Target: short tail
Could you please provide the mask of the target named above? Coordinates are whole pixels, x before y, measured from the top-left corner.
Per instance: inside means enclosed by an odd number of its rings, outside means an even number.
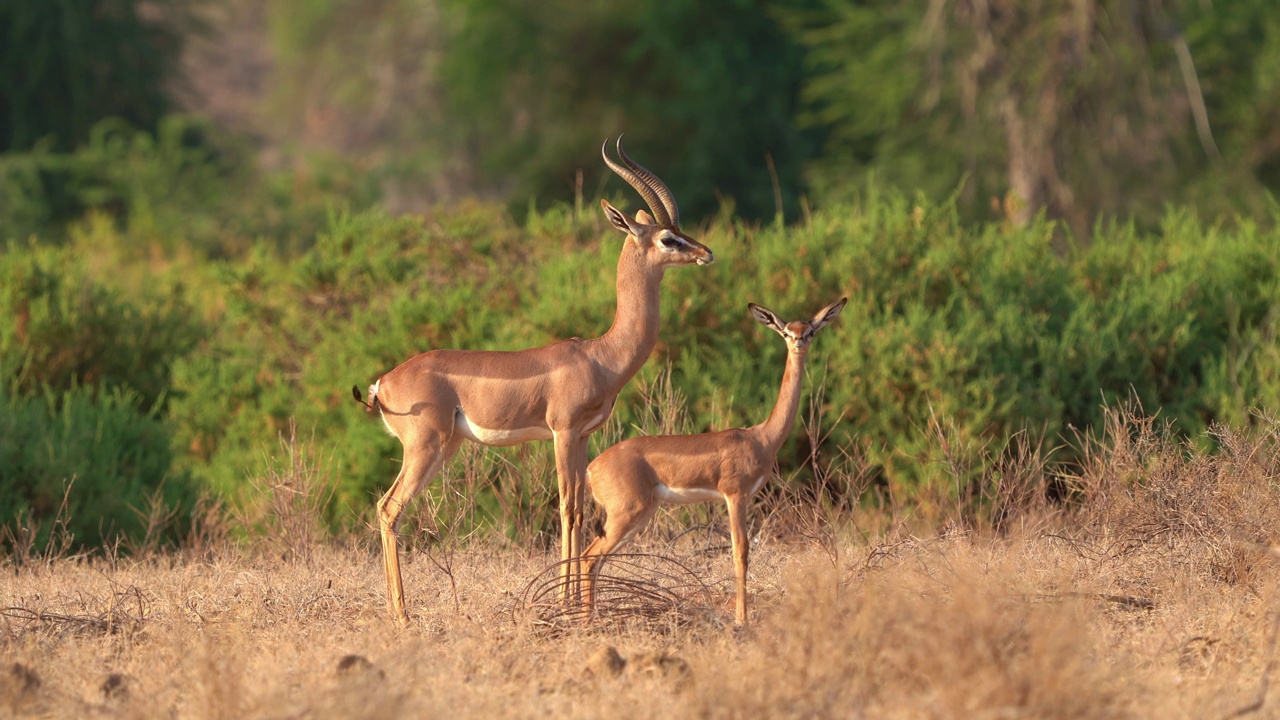
[[[369,388],[370,398],[368,402],[365,402],[360,391],[358,386],[352,386],[352,394],[355,400],[366,408],[367,412],[372,413],[377,412],[381,410],[381,405],[377,396],[378,384],[376,383]]]

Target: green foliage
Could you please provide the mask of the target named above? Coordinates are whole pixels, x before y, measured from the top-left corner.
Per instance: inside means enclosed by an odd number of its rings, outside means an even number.
[[[664,281],[663,324],[658,354],[625,391],[614,414],[624,435],[653,425],[636,392],[670,364],[674,390],[688,399],[691,431],[758,423],[774,404],[785,355],[783,344],[748,318],[746,302],[765,304],[786,318],[806,317],[823,304],[848,295],[850,306],[816,344],[809,360],[810,389],[830,456],[856,446],[900,498],[951,484],[934,432],[943,423],[971,466],[991,460],[1020,431],[1054,448],[1102,420],[1102,406],[1134,399],[1194,434],[1216,420],[1248,421],[1249,408],[1277,401],[1280,360],[1272,343],[1280,310],[1280,246],[1271,230],[1203,226],[1190,217],[1171,214],[1157,233],[1139,233],[1132,226],[1101,227],[1093,244],[1062,256],[1053,250],[1054,227],[1045,221],[1023,231],[996,224],[965,227],[953,206],[871,194],[859,203],[816,213],[801,227],[761,227],[732,223],[714,225],[699,237],[718,253],[714,266],[671,270]],[[370,511],[373,497],[395,476],[400,447],[347,396],[414,353],[439,347],[517,349],[571,336],[596,337],[612,322],[614,269],[621,237],[597,218],[585,219],[566,209],[531,216],[526,228],[516,228],[490,208],[476,207],[418,218],[390,218],[376,213],[338,214],[310,252],[287,264],[263,254],[223,273],[226,310],[208,347],[176,364],[173,418],[190,472],[228,493],[255,471],[262,449],[292,423],[332,450],[339,480],[332,520],[346,524]],[[810,461],[808,441],[799,430],[779,461],[788,472]],[[547,486],[552,481],[541,449],[520,457],[545,471],[528,482]],[[494,504],[492,487],[471,501]],[[1070,462],[1072,449],[1062,448],[1056,459]]]
[[[1073,438],[1102,422],[1102,407],[1133,399],[1192,435],[1214,422],[1251,423],[1250,411],[1280,403],[1280,357],[1274,340],[1280,319],[1280,236],[1253,224],[1206,226],[1186,213],[1171,212],[1154,232],[1127,225],[1099,225],[1092,242],[1063,254],[1054,250],[1055,225],[1042,220],[1023,230],[1001,224],[965,225],[955,206],[869,192],[854,203],[813,212],[803,224],[758,226],[731,219],[711,225],[697,236],[717,253],[715,265],[670,270],[663,283],[663,323],[656,355],[622,394],[610,429],[593,438],[593,453],[618,436],[653,430],[658,419],[641,389],[669,381],[671,395],[687,398],[687,429],[693,432],[759,422],[773,406],[785,358],[784,344],[749,318],[747,302],[763,304],[788,319],[803,318],[842,295],[850,305],[810,351],[806,399],[817,422],[810,436],[798,429],[778,460],[785,475],[811,482],[814,437],[823,437],[819,463],[851,451],[871,464],[878,485],[901,500],[953,490],[956,467],[981,470],[1021,433],[1071,463]],[[336,482],[325,520],[336,526],[359,525],[398,470],[400,447],[349,395],[415,353],[436,348],[520,349],[571,336],[598,337],[612,321],[616,261],[623,238],[598,215],[563,206],[531,214],[521,227],[495,206],[470,205],[413,216],[336,211],[305,252],[283,255],[265,240],[245,255],[216,263],[180,257],[137,279],[109,248],[130,242],[114,228],[101,228],[67,248],[12,244],[0,259],[11,282],[0,296],[0,342],[10,374],[10,403],[60,413],[90,381],[113,413],[134,412],[142,423],[160,422],[173,435],[165,472],[231,499],[242,497],[247,478],[264,477],[271,448],[293,430],[323,451]],[[473,452],[446,471],[454,490],[432,490],[445,522],[458,530],[469,507],[487,508],[474,522],[505,534],[537,535],[554,523],[553,468],[547,442],[518,450]],[[503,526],[518,514],[521,528]]]
[[[1280,34],[1271,3],[1256,0],[1213,6],[1196,2],[1134,2],[1118,13],[1105,2],[1049,0],[1032,4],[1003,0],[982,4],[911,1],[825,0],[818,10],[791,10],[782,15],[793,38],[807,49],[801,124],[828,130],[828,143],[810,164],[810,188],[822,201],[846,200],[869,174],[902,191],[924,191],[936,201],[962,184],[961,209],[969,219],[1004,214],[1024,225],[1042,209],[1083,237],[1098,217],[1135,218],[1154,227],[1171,198],[1214,217],[1240,213],[1265,218],[1267,192],[1277,188],[1277,85],[1280,81]]]
[[[1240,175],[1253,176],[1273,192],[1280,186],[1280,20],[1273,11],[1273,6],[1264,0],[1247,0],[1212,7],[1213,12],[1187,13],[1186,39],[1194,57],[1215,139],[1229,165],[1203,184],[1194,183],[1194,190],[1211,197],[1224,191],[1237,196],[1245,187]],[[1235,181],[1227,187],[1214,188],[1208,183],[1221,181],[1223,174]],[[1265,211],[1253,196],[1252,209],[1260,215]]]
[[[115,118],[95,124],[86,143],[71,152],[56,152],[45,142],[29,152],[0,155],[0,240],[25,239],[32,235],[61,240],[77,234],[93,233],[103,218],[115,226],[94,240],[132,257],[195,252],[206,257],[224,257],[244,252],[260,234],[273,238],[279,247],[293,250],[308,243],[334,204],[365,208],[377,198],[375,180],[361,174],[346,161],[315,156],[289,172],[265,173],[254,168],[247,147],[201,120],[182,116],[165,116],[153,132],[138,130]]]
[[[129,296],[95,278],[92,268],[78,248],[45,246],[34,242],[28,244],[10,243],[0,255],[0,275],[7,279],[0,287],[0,367],[13,374],[5,378],[10,390],[24,397],[47,391],[59,394],[80,386],[125,390],[144,409],[156,408],[170,388],[170,368],[174,360],[192,350],[204,329],[192,311],[181,284],[156,281]]]
[[[288,0],[273,4],[270,32],[284,59],[275,113],[286,123],[305,126],[304,114],[331,116],[340,130],[316,133],[375,159],[406,184],[416,178],[433,197],[456,197],[460,184],[463,195],[505,198],[520,212],[531,197],[545,205],[593,193],[608,178],[597,174],[600,142],[624,132],[645,165],[660,169],[690,219],[712,215],[726,202],[748,217],[773,217],[776,207],[773,172],[785,212],[798,215],[801,162],[816,146],[809,133],[792,126],[801,67],[801,50],[784,35],[765,0],[738,0],[710,5],[679,0],[623,4],[598,0],[445,0],[437,4],[410,0],[372,3],[355,0]]]
[[[157,413],[144,411],[139,395],[127,390],[108,391],[81,385],[60,392],[49,389],[33,394],[19,394],[0,386],[0,525],[14,532],[19,525],[34,536],[34,550],[44,548],[56,523],[62,521],[77,547],[96,549],[120,539],[141,541],[151,532],[161,531],[171,540],[176,539],[175,529],[185,527],[197,493],[185,477],[171,472],[172,452],[167,426]],[[155,507],[175,521],[162,528],[148,527],[148,517]]]
[[[214,27],[197,27],[189,0],[57,0],[0,6],[0,149],[23,153],[0,167],[0,221],[9,237],[49,233],[90,206],[129,216],[130,232],[169,248],[185,237],[208,253],[239,252],[262,233],[297,248],[323,224],[282,218],[308,183],[328,201],[347,197],[357,210],[385,184],[396,211],[473,197],[501,198],[519,215],[532,199],[543,205],[596,194],[611,179],[595,158],[599,141],[625,131],[644,162],[661,170],[693,221],[725,211],[750,219],[800,216],[805,198],[832,204],[848,201],[865,177],[939,201],[962,186],[959,205],[966,219],[1008,213],[1024,224],[1040,207],[1084,237],[1097,217],[1135,217],[1151,228],[1171,200],[1215,216],[1241,212],[1261,220],[1279,181],[1280,26],[1267,0],[1221,3],[1143,1],[1119,13],[1100,2],[966,3],[866,0],[737,0],[713,4],[676,0],[626,4],[569,0],[281,0],[263,8],[244,0],[213,0],[202,14]],[[157,168],[174,178],[161,120],[170,109],[165,90],[193,87],[187,104],[231,120],[274,166],[296,166],[267,180],[228,170],[249,153],[213,143],[218,182],[153,182]],[[110,153],[110,165],[86,168],[61,156],[97,142],[92,128],[111,116],[153,138],[157,147]],[[219,51],[185,57],[190,86],[174,75],[180,51],[193,38],[212,39]],[[264,209],[233,201],[241,189],[271,200]],[[196,62],[222,62],[231,53],[235,71],[220,73]],[[204,204],[188,202],[192,186],[209,191]]]
[[[618,236],[585,201],[620,186],[598,163],[597,143],[624,131],[636,156],[673,186],[689,230],[717,251],[717,264],[668,273],[659,347],[592,445],[655,426],[639,388],[662,381],[687,402],[691,431],[757,423],[775,402],[784,346],[746,315],[749,300],[798,318],[843,295],[851,304],[809,357],[810,393],[819,425],[784,448],[780,466],[809,483],[813,460],[854,448],[898,499],[948,488],[955,469],[992,461],[1018,435],[1073,462],[1072,439],[1102,422],[1101,407],[1131,398],[1191,434],[1219,420],[1241,425],[1280,402],[1280,238],[1267,190],[1278,186],[1280,25],[1266,0],[1222,4],[1141,2],[1119,14],[1097,1],[1029,5],[823,0],[617,3],[558,0],[281,0],[260,13],[270,27],[273,93],[263,112],[280,128],[253,140],[228,136],[209,121],[164,114],[188,3],[56,0],[0,6],[0,13],[0,261],[0,352],[5,408],[3,511],[46,518],[59,483],[123,482],[126,507],[190,481],[234,499],[250,477],[269,476],[269,449],[294,428],[330,453],[337,483],[327,522],[358,523],[398,469],[399,447],[348,395],[416,352],[436,348],[512,349],[605,332],[612,319]],[[445,514],[516,507],[537,528],[553,517],[546,443],[512,452],[476,451],[465,459],[468,498],[435,496]],[[455,205],[401,218],[373,209],[386,185],[389,207],[423,209],[440,198]],[[110,506],[112,531],[146,532]],[[1250,221],[1202,223],[1196,218],[1244,214]],[[253,5],[235,0],[221,9],[232,15]],[[95,502],[75,501],[90,524]],[[511,488],[511,466],[530,477]],[[993,213],[1010,222],[969,224]]]
[[[180,443],[191,451],[186,464],[197,477],[222,492],[234,492],[247,474],[259,471],[263,447],[293,424],[324,444],[345,437],[334,445],[333,461],[343,479],[335,494],[338,507],[350,503],[363,511],[372,489],[396,474],[389,456],[394,442],[377,424],[368,421],[349,395],[352,384],[363,386],[417,350],[435,347],[491,347],[496,322],[503,316],[497,300],[515,293],[528,252],[523,239],[490,207],[426,218],[390,218],[380,212],[334,214],[315,246],[294,261],[283,261],[261,251],[218,273],[225,309],[207,346],[176,364],[173,418]],[[349,510],[338,520],[352,521]]]
[[[947,196],[972,168],[971,158],[990,155],[999,145],[999,135],[959,124],[951,113],[938,111],[950,86],[933,81],[928,75],[933,66],[917,61],[922,48],[918,40],[924,3],[887,0],[856,2],[829,0],[813,11],[789,8],[782,15],[790,35],[806,49],[802,101],[795,120],[804,127],[829,128],[826,145],[814,159],[808,179],[816,196],[842,202],[863,185],[859,179],[873,172],[881,182],[938,198]],[[969,181],[985,190],[1001,169],[993,163],[978,177],[970,176]],[[953,91],[944,99],[955,102]],[[943,138],[953,138],[956,142],[939,142]]]
[[[136,130],[119,120],[106,120],[95,125],[85,144],[74,152],[54,153],[46,142],[29,152],[9,154],[0,159],[0,216],[9,238],[23,238],[33,234],[62,237],[67,225],[93,212],[117,217],[138,243],[172,248],[178,239],[196,243],[209,240],[216,231],[210,209],[225,203],[230,167],[217,156],[206,135],[210,128],[198,122],[171,116],[160,123],[155,134]]]
[[[68,150],[86,139],[91,128],[101,119],[116,116],[140,127],[151,128],[171,106],[164,86],[172,77],[190,23],[186,0],[50,0],[38,2],[11,1],[0,4],[0,151],[28,150],[47,137],[59,149]]]

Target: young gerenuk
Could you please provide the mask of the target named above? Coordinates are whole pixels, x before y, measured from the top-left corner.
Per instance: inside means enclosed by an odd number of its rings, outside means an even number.
[[[788,354],[777,403],[766,421],[755,426],[694,435],[645,436],[628,439],[610,447],[589,464],[586,477],[593,495],[606,511],[604,534],[593,541],[584,552],[585,596],[588,607],[594,607],[594,591],[602,560],[645,528],[661,504],[689,504],[723,499],[727,503],[736,576],[736,624],[747,623],[746,580],[749,546],[746,534],[747,501],[761,488],[770,475],[778,450],[792,430],[801,395],[804,362],[813,337],[839,314],[848,299],[843,298],[819,311],[810,321],[783,322],[772,311],[751,303],[748,308],[756,320],[779,333],[787,344]]]

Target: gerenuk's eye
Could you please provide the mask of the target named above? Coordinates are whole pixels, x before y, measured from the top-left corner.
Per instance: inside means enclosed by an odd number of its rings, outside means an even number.
[[[680,242],[674,238],[668,236],[661,238],[660,242],[663,247],[668,248],[674,248],[679,246]]]

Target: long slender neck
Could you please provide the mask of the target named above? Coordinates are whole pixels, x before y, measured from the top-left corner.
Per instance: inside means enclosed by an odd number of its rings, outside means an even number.
[[[789,435],[793,426],[797,412],[802,389],[804,355],[789,351],[777,401],[767,420],[754,428],[763,443],[774,455]]]
[[[662,267],[653,268],[645,267],[640,252],[628,238],[619,258],[616,283],[617,303],[614,322],[608,331],[596,341],[597,361],[612,372],[623,384],[637,373],[651,353],[657,342],[660,322],[660,285],[664,271]]]

